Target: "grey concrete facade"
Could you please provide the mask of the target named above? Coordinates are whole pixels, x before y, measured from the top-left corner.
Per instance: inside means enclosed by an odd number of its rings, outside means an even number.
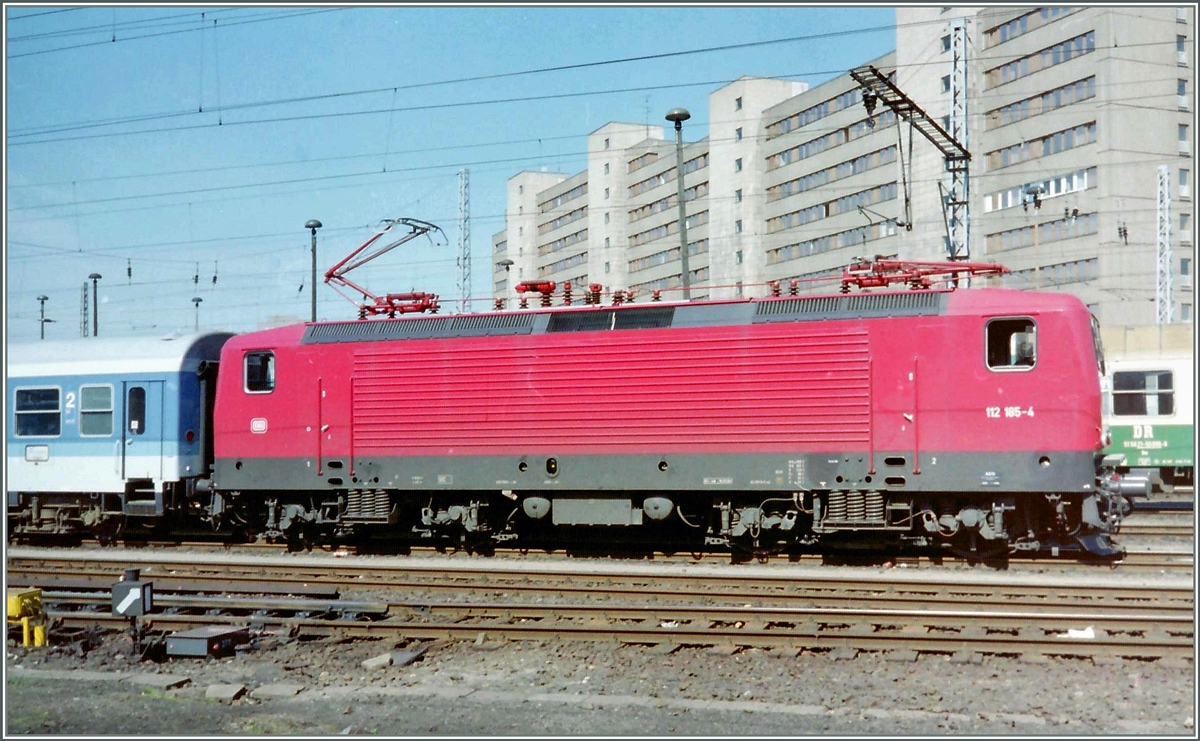
[[[943,127],[950,113],[951,27],[956,18],[966,20],[967,146],[970,152],[970,260],[998,262],[1014,272],[994,284],[1075,293],[1107,327],[1155,324],[1157,168],[1169,166],[1174,320],[1189,323],[1193,320],[1194,225],[1195,15],[1192,7],[974,7],[897,7],[896,51],[866,63],[894,76],[894,83]],[[853,257],[880,254],[923,261],[946,258],[946,229],[938,185],[947,178],[941,152],[880,104],[869,122],[856,82],[846,73],[812,88],[794,81],[742,78],[709,94],[709,137],[685,143],[684,156],[692,298],[767,295],[770,281],[801,281],[834,277]],[[505,288],[528,278],[603,284],[606,290],[635,290],[642,301],[658,288],[666,299],[681,298],[674,132],[661,126],[611,123],[588,136],[589,169],[575,175],[524,172],[510,180],[507,225],[492,241],[520,254],[523,278],[510,277]],[[534,208],[586,183],[586,219],[539,234],[538,227],[581,207],[565,204],[540,214],[529,244],[528,206],[512,191],[518,179],[539,190]],[[586,224],[587,238],[549,259],[538,251],[578,230]],[[502,297],[503,268],[496,268],[496,297]]]

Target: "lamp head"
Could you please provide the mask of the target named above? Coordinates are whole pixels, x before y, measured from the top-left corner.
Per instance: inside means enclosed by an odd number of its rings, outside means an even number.
[[[690,114],[685,108],[673,108],[665,116],[666,120],[674,122],[676,131],[682,130],[682,122],[687,120],[690,118]]]
[[[322,224],[319,220],[313,219],[306,222],[305,227],[310,229],[314,231],[322,227]]]

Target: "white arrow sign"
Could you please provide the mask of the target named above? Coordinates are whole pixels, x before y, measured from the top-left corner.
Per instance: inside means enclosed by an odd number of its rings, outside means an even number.
[[[139,599],[139,592],[135,590],[129,592],[125,598],[118,604],[117,610],[119,614],[123,614]]]

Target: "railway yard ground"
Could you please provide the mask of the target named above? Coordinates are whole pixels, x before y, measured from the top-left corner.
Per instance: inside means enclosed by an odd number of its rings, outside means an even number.
[[[464,554],[363,555],[323,552],[285,554],[177,548],[69,549],[81,561],[69,566],[45,549],[8,545],[7,574],[10,587],[44,570],[46,609],[59,618],[48,648],[24,648],[10,636],[5,660],[7,735],[332,735],[439,736],[882,735],[1144,735],[1196,737],[1193,535],[1171,529],[1152,538],[1144,529],[1159,521],[1183,528],[1183,518],[1147,514],[1129,519],[1128,562],[1115,566],[1050,562],[1006,569],[904,560],[852,566],[781,560],[745,564],[711,561],[580,559],[558,554],[475,556]],[[86,610],[82,580],[111,585],[127,567],[140,567],[143,580],[155,581],[159,628],[248,624],[250,642],[225,657],[138,659],[119,623],[103,632],[83,630],[86,623],[108,626],[109,605]],[[270,594],[254,613],[234,608],[256,591]],[[281,609],[288,591],[304,592],[302,609]],[[214,573],[223,575],[231,596],[212,587]],[[180,587],[187,579],[209,581],[188,594]],[[74,583],[77,605],[59,590]]]

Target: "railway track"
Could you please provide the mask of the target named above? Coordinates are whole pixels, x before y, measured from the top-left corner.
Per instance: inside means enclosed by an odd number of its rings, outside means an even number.
[[[579,549],[537,549],[497,547],[486,555],[496,560],[522,560],[533,561],[587,558],[601,561],[626,560],[685,563],[727,563],[732,560],[777,563],[904,566],[908,568],[956,567],[985,565],[1010,570],[1044,570],[1048,568],[1109,568],[1189,571],[1193,566],[1192,551],[1164,550],[1149,553],[1132,551],[1121,560],[1076,559],[1071,553],[1058,557],[1016,555],[1007,559],[974,558],[944,554],[938,555],[847,553],[812,554],[803,553],[744,554],[736,557],[727,551],[687,552],[669,551],[616,553]],[[287,552],[285,545],[265,542],[241,543],[202,541],[152,541],[110,550],[115,553],[184,552],[242,554],[281,554]],[[335,555],[437,555],[444,558],[478,558],[481,554],[470,550],[439,546],[397,546],[377,544],[365,547],[347,545],[318,547],[308,552]],[[1121,535],[1133,539],[1168,537],[1191,537],[1194,531],[1190,519],[1172,516],[1163,521],[1140,519],[1122,524]],[[97,541],[83,541],[82,548],[103,548]]]
[[[1189,582],[1138,587],[1070,581],[995,579],[982,583],[924,575],[919,579],[892,579],[885,575],[770,574],[729,569],[689,574],[666,568],[527,568],[485,560],[468,569],[425,563],[349,564],[320,559],[245,559],[206,564],[194,559],[141,560],[142,578],[154,582],[156,590],[208,591],[217,572],[225,585],[221,595],[156,597],[166,612],[145,619],[149,628],[170,631],[206,625],[271,627],[295,634],[422,639],[474,640],[481,634],[500,640],[582,639],[652,644],[667,652],[682,646],[705,646],[729,650],[752,646],[788,650],[823,650],[841,647],[880,651],[1017,654],[1035,661],[1049,655],[1180,660],[1193,652],[1194,593]],[[124,626],[124,622],[107,614],[111,601],[98,585],[115,581],[128,561],[75,558],[68,573],[64,559],[9,556],[9,584],[61,586],[66,578],[90,592],[71,594],[51,589],[43,594],[51,615],[63,627]],[[359,601],[341,600],[343,590],[372,595]],[[330,598],[314,599],[314,589],[336,589]],[[285,594],[308,589],[301,599],[262,596]]]

